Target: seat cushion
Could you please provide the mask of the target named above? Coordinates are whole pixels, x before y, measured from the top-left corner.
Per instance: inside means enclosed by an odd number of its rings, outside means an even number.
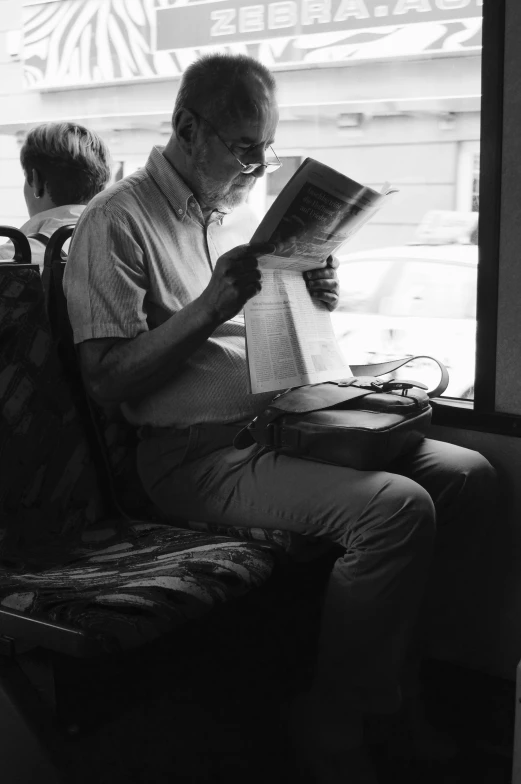
[[[273,554],[258,545],[159,524],[136,522],[121,527],[107,523],[86,529],[76,543],[66,547],[63,539],[61,552],[55,545],[32,552],[39,569],[23,563],[0,564],[0,606],[44,619],[74,626],[98,637],[102,649],[108,652],[137,647],[164,635],[189,620],[201,617],[215,606],[245,594],[251,589],[260,585],[271,575],[274,565]]]
[[[319,537],[305,536],[288,530],[251,527],[236,527],[212,523],[193,521],[178,524],[185,525],[192,530],[220,536],[225,536],[247,541],[256,542],[274,550],[279,556],[283,554],[293,561],[302,563],[315,560],[331,549],[331,542]]]

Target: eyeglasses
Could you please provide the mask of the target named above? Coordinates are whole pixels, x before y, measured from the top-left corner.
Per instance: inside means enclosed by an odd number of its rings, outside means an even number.
[[[270,144],[268,149],[270,150],[271,155],[266,156],[265,162],[258,162],[247,164],[243,163],[233,152],[226,142],[221,137],[212,124],[204,117],[192,109],[186,107],[189,111],[199,119],[204,121],[208,125],[215,135],[240,165],[244,174],[248,174],[251,173],[260,167],[265,167],[266,173],[270,173],[278,169],[283,165]]]

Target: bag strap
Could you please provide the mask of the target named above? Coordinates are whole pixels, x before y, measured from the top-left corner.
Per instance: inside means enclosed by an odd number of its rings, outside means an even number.
[[[429,398],[439,397],[446,389],[449,382],[449,376],[448,371],[445,365],[434,357],[427,355],[419,355],[417,356],[411,356],[385,362],[366,365],[350,365],[351,371],[355,376],[380,376],[394,371],[414,360],[419,359],[428,359],[436,363],[440,369],[441,375],[440,381],[434,389],[427,392]]]

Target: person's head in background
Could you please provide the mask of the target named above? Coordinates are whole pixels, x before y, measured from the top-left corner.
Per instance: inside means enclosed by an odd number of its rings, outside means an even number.
[[[30,217],[47,210],[61,206],[85,204],[105,187],[110,177],[110,154],[105,142],[94,132],[78,124],[70,122],[46,123],[34,128],[28,133],[20,152],[20,160],[25,176],[24,195]]]

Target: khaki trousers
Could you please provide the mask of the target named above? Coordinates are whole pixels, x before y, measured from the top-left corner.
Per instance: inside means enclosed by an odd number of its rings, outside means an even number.
[[[385,471],[363,471],[285,456],[255,445],[238,451],[231,444],[235,430],[224,426],[194,426],[183,432],[168,428],[143,431],[138,450],[138,467],[145,489],[158,507],[173,516],[234,526],[284,529],[329,540],[345,548],[332,569],[324,601],[315,688],[338,719],[350,711],[360,714],[395,712],[400,706],[400,678],[430,570],[437,528],[443,543],[444,561],[436,589],[439,609],[451,602],[451,587],[487,532],[496,491],[495,471],[481,454],[457,446],[426,439],[415,451],[400,459]]]

